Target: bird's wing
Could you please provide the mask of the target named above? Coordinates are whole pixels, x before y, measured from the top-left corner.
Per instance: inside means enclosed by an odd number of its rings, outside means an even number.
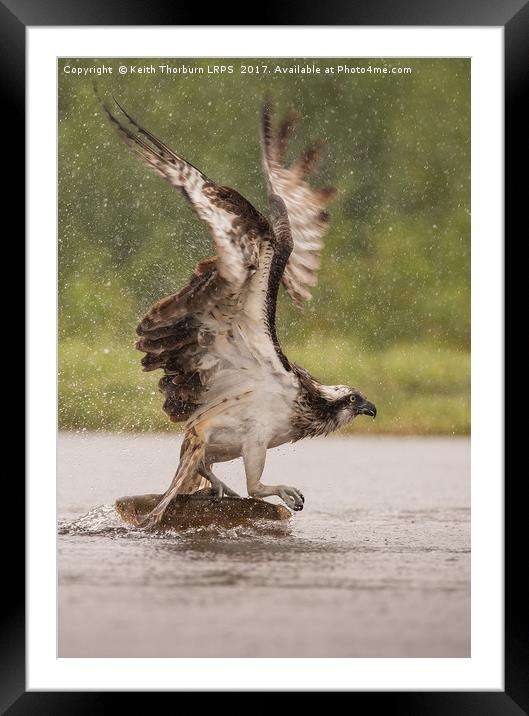
[[[155,173],[181,192],[188,200],[198,215],[208,226],[212,234],[218,255],[216,266],[219,275],[235,289],[240,289],[251,274],[257,268],[260,242],[268,230],[268,223],[247,200],[231,188],[218,185],[209,179],[197,168],[179,156],[164,143],[137,122],[118,102],[114,100],[123,118],[118,117],[104,101],[103,107],[110,120],[132,151]]]
[[[210,227],[218,254],[198,264],[188,284],[179,292],[163,298],[152,307],[137,327],[137,348],[146,354],[141,361],[145,371],[163,369],[165,374],[158,384],[165,397],[164,410],[174,422],[187,420],[200,406],[250,388],[255,382],[266,383],[267,376],[290,370],[288,362],[282,353],[275,334],[275,304],[277,290],[290,249],[284,239],[286,210],[282,201],[271,199],[272,225],[277,228],[279,243],[270,224],[247,200],[233,190],[218,186],[143,127],[120,107],[125,119],[120,119],[104,104],[106,113],[132,150],[156,173],[181,191],[191,203],[197,213]]]
[[[300,158],[289,167],[282,166],[287,145],[297,120],[297,115],[293,112],[288,113],[278,127],[274,127],[272,113],[272,102],[267,99],[262,110],[263,169],[270,193],[276,194],[283,200],[287,210],[293,242],[293,249],[283,275],[282,282],[294,302],[298,305],[311,298],[310,290],[317,282],[316,274],[320,264],[323,239],[329,224],[329,214],[325,206],[335,193],[334,187],[313,189],[305,179],[320,157],[323,146],[321,142],[317,142],[307,148]]]

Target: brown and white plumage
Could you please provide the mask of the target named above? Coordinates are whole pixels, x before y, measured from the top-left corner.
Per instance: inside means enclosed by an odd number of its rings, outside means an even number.
[[[283,165],[284,157],[288,142],[299,116],[291,111],[275,129],[273,125],[271,100],[264,104],[262,112],[263,167],[269,190],[283,199],[287,210],[293,242],[293,249],[282,279],[284,286],[296,304],[300,305],[311,297],[310,289],[316,285],[323,244],[323,238],[328,229],[330,216],[325,206],[335,193],[334,186],[317,189],[312,188],[307,181],[307,176],[318,161],[322,153],[323,143],[318,141],[307,147],[301,156],[288,168]]]
[[[174,493],[199,490],[207,479],[220,496],[229,489],[217,480],[210,469],[213,463],[243,456],[249,493],[260,497],[278,493],[293,510],[302,508],[303,498],[296,488],[263,485],[260,480],[267,448],[301,437],[326,433],[354,417],[351,396],[358,396],[357,413],[375,409],[359,392],[344,386],[323,386],[285,356],[277,338],[275,325],[277,296],[281,281],[296,304],[310,297],[309,288],[315,284],[324,235],[329,217],[323,206],[333,191],[311,189],[305,178],[317,157],[316,149],[309,149],[288,170],[282,164],[287,141],[293,125],[293,114],[274,130],[270,104],[267,100],[262,112],[263,167],[268,191],[268,219],[235,190],[215,183],[138,123],[116,102],[121,118],[104,103],[105,112],[130,148],[149,168],[181,192],[211,231],[217,255],[199,263],[185,288],[157,302],[138,325],[138,348],[145,353],[142,364],[145,371],[161,369],[165,372],[158,385],[165,397],[164,410],[173,421],[188,421],[179,468],[162,502],[149,517],[150,525],[158,521]]]

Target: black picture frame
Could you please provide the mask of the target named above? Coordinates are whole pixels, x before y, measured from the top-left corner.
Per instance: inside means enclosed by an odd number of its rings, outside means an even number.
[[[527,164],[527,122],[522,103],[529,73],[529,2],[523,0],[450,0],[377,0],[349,2],[327,0],[295,5],[291,2],[267,3],[256,25],[392,25],[439,26],[505,26],[505,96],[506,232],[512,233],[525,207],[526,179],[518,182],[517,177],[524,177]],[[4,176],[8,178],[6,203],[12,216],[23,217],[25,97],[25,30],[29,26],[168,25],[197,25],[196,19],[208,17],[208,25],[231,24],[232,15],[223,3],[209,8],[201,4],[197,11],[157,0],[94,0],[83,2],[76,0],[0,0],[0,77],[4,102]],[[352,706],[358,707],[360,699],[371,698],[370,706],[408,715],[469,714],[508,716],[529,713],[529,658],[526,592],[522,589],[524,553],[520,548],[526,541],[522,491],[524,479],[505,479],[505,690],[501,692],[353,692]],[[96,714],[125,707],[125,694],[108,693],[86,692],[25,692],[25,596],[23,532],[20,523],[21,511],[4,507],[4,535],[19,535],[9,541],[9,568],[3,570],[2,629],[0,635],[0,712],[14,716],[32,714]],[[13,472],[9,484],[9,505],[24,505],[24,481]],[[152,706],[152,694],[132,693],[133,700],[126,708],[133,712]],[[8,236],[4,229],[4,240],[23,245],[22,237]]]

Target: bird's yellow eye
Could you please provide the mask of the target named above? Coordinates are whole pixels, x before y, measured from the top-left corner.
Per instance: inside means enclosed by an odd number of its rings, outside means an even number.
[[[350,402],[354,403],[356,400],[356,396],[354,395],[350,395],[349,398],[349,402]]]

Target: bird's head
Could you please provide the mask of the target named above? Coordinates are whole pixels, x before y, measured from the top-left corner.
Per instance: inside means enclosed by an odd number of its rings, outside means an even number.
[[[322,386],[322,392],[327,402],[328,410],[333,413],[337,422],[337,427],[341,427],[360,415],[366,415],[374,418],[377,413],[375,405],[370,401],[366,397],[362,392],[355,388],[343,385],[336,385],[334,386]]]
[[[297,400],[293,418],[294,423],[293,432],[295,440],[305,437],[314,437],[327,434],[346,425],[359,415],[367,415],[374,418],[377,413],[375,405],[367,399],[365,395],[357,389],[346,385],[323,385],[318,381],[307,371],[296,364],[291,364],[298,379],[301,390]]]

